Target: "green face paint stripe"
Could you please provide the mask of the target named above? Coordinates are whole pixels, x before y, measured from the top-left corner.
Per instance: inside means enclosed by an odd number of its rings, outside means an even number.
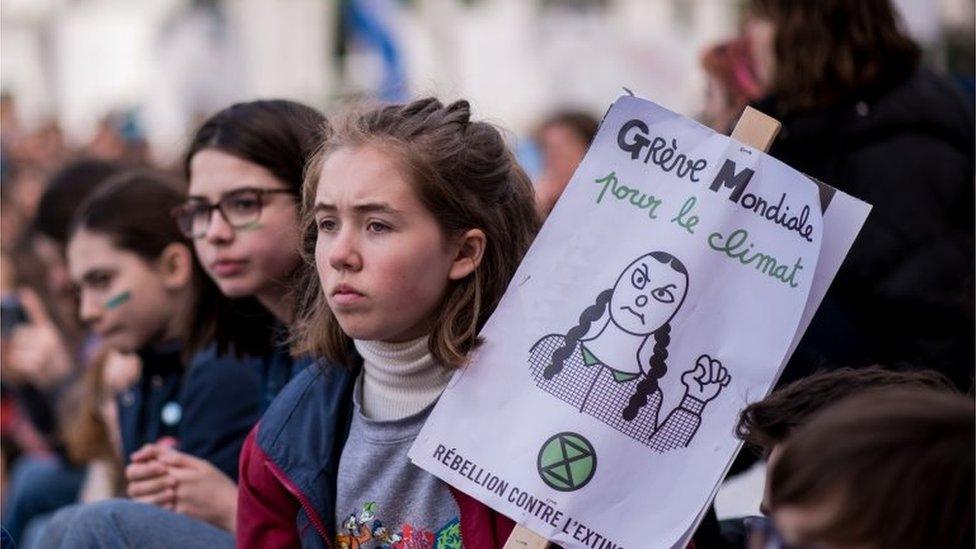
[[[120,306],[126,302],[131,298],[131,292],[125,291],[109,299],[105,303],[105,308],[110,310],[116,308]]]
[[[259,230],[264,228],[263,224],[257,221],[255,221],[243,226],[238,229],[241,230]]]

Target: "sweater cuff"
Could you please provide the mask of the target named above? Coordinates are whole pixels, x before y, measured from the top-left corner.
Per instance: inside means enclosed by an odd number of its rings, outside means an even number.
[[[704,408],[706,403],[696,398],[689,395],[685,395],[679,406],[680,407],[696,415],[700,415]]]

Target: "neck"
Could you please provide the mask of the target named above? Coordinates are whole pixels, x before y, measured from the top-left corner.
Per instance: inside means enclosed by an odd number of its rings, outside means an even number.
[[[293,319],[294,300],[289,290],[283,286],[275,285],[270,288],[261,291],[255,294],[255,298],[281,323],[287,325],[291,323]]]
[[[606,326],[595,336],[582,342],[602,363],[615,370],[631,373],[640,373],[642,369],[639,357],[639,350],[647,339],[652,336],[630,334],[619,327],[612,320],[608,320]]]
[[[354,340],[355,347],[364,360],[362,379],[362,411],[369,418],[382,421],[401,419],[422,411],[438,398],[450,379],[452,372],[434,361],[427,347],[428,335],[416,339],[398,343]]]
[[[177,295],[173,295],[173,302],[179,304],[164,328],[162,334],[162,340],[166,341],[173,340],[182,340],[188,335],[187,330],[189,323],[190,317],[195,311],[196,300],[194,297],[194,291],[189,288],[182,288]]]

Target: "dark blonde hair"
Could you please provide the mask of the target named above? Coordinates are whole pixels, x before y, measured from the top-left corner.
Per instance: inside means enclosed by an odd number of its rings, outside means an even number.
[[[434,322],[428,345],[434,359],[447,367],[462,366],[468,353],[480,343],[477,333],[497,305],[539,226],[530,180],[514,158],[498,130],[489,123],[471,121],[468,101],[457,101],[446,106],[432,97],[408,103],[351,111],[337,121],[321,147],[307,165],[303,190],[303,257],[312,268],[306,269],[294,338],[296,350],[351,366],[350,341],[328,307],[313,264],[317,232],[312,212],[323,162],[337,149],[372,145],[386,152],[399,163],[422,203],[433,214],[445,236],[452,237],[474,228],[484,231],[487,242],[481,264],[469,277],[450,282]]]
[[[786,506],[833,505],[833,511],[819,532],[809,532],[814,541],[839,546],[897,547],[906,549],[974,547],[974,485],[976,481],[974,441],[974,403],[971,396],[924,388],[898,387],[866,391],[825,409],[800,428],[785,442],[782,452],[768,473],[769,501],[773,513]]]
[[[824,408],[848,397],[871,390],[893,387],[940,390],[949,392],[953,390],[952,382],[942,374],[934,370],[894,371],[876,365],[860,368],[841,368],[817,373],[793,382],[772,392],[762,400],[750,404],[741,411],[736,429],[736,436],[766,458],[774,445],[784,442],[792,432]]]
[[[101,348],[95,355],[82,376],[70,389],[66,404],[59,409],[62,420],[61,433],[69,459],[76,464],[82,464],[101,459],[108,460],[121,471],[121,461],[110,435],[109,427],[102,413],[101,407],[104,400],[112,397],[109,388],[105,386],[103,375],[110,353],[110,348]]]

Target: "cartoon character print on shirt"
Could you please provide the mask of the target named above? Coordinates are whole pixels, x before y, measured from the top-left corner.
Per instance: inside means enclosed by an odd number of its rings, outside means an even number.
[[[714,399],[732,378],[719,360],[703,354],[680,377],[686,391],[682,401],[661,424],[657,421],[664,396],[658,383],[668,372],[667,362],[672,320],[681,308],[689,289],[689,274],[681,261],[665,251],[653,251],[632,261],[618,277],[613,287],[599,293],[594,303],[583,310],[576,325],[565,334],[549,334],[537,341],[530,350],[529,362],[531,374],[538,387],[659,453],[687,446],[697,432],[706,403]]]
[[[460,524],[456,517],[434,532],[406,524],[390,529],[374,516],[377,508],[376,502],[368,502],[363,505],[359,514],[351,514],[342,524],[336,538],[338,549],[461,549]]]

